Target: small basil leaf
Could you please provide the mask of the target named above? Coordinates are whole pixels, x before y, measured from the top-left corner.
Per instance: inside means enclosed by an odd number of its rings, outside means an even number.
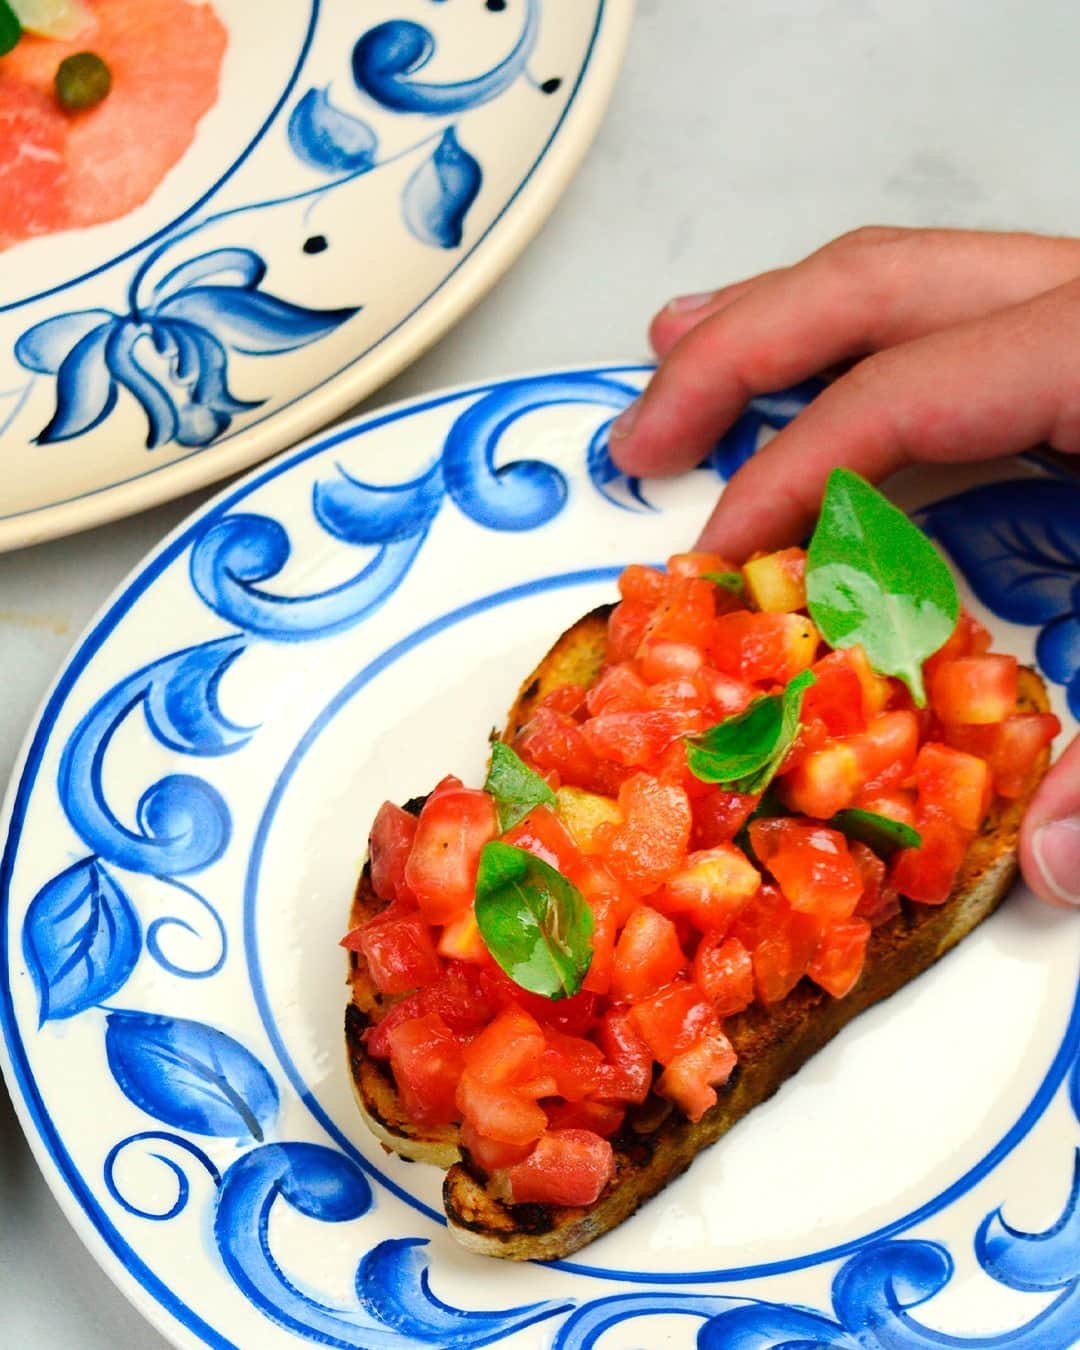
[[[521,821],[536,806],[542,804],[554,806],[556,797],[545,781],[525,764],[510,746],[501,741],[495,741],[492,746],[490,764],[484,788],[494,799],[501,833],[505,832]]]
[[[692,773],[702,781],[719,784],[731,791],[748,794],[762,792],[775,775],[798,731],[803,696],[807,688],[816,681],[811,671],[803,671],[789,682],[782,694],[761,696],[742,713],[727,718],[698,737],[687,740],[687,763]]]
[[[900,849],[921,847],[922,839],[918,831],[904,823],[871,811],[855,808],[850,808],[839,812],[828,821],[829,826],[839,830],[847,836],[865,844],[881,857],[887,859]]]
[[[702,574],[703,578],[712,582],[718,586],[742,598],[746,595],[745,581],[741,572],[737,571],[729,572],[707,572]]]
[[[555,869],[523,849],[494,840],[482,849],[476,884],[474,908],[479,930],[494,960],[513,981],[526,990],[555,1000],[576,994],[591,964],[593,920],[590,908],[577,888]]]
[[[825,640],[834,648],[862,644],[875,671],[899,677],[907,685],[919,707],[926,704],[921,664],[947,641],[959,618],[959,599],[952,573],[932,543],[905,515],[859,475],[845,468],[836,468],[829,477],[818,522],[809,546],[806,573],[808,611]]]
[[[0,56],[6,54],[16,46],[22,35],[22,26],[16,14],[6,0],[0,0]]]

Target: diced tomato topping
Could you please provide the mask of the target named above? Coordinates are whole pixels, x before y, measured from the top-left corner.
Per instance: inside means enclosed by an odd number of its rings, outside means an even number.
[[[642,677],[651,684],[676,678],[693,676],[704,664],[704,657],[700,647],[687,643],[651,636],[643,641],[639,653]]]
[[[672,742],[649,767],[649,772],[661,781],[681,787],[692,802],[710,794],[713,790],[712,785],[696,777],[690,769],[687,756],[687,743],[681,738]]]
[[[916,823],[922,839],[921,847],[899,851],[889,865],[889,880],[901,895],[925,904],[938,905],[948,900],[963,862],[969,837],[950,817],[943,814],[921,812]]]
[[[849,742],[835,741],[805,755],[777,780],[777,789],[782,800],[787,806],[803,815],[826,819],[851,805],[863,781],[857,753]]]
[[[868,921],[874,927],[895,916],[900,908],[898,891],[886,880],[887,870],[885,862],[866,845],[858,841],[850,841],[849,848],[853,859],[858,867],[863,883],[863,890],[853,915]]]
[[[751,953],[770,933],[785,924],[791,912],[791,907],[776,885],[766,882],[755,896],[738,914],[729,931],[729,936],[739,941]]]
[[[854,806],[911,826],[915,825],[915,795],[913,791],[903,788],[895,788],[888,790],[867,790],[859,794],[855,799]]]
[[[671,577],[667,596],[653,612],[646,626],[645,636],[654,640],[671,640],[703,647],[716,612],[714,597],[715,585],[701,578]]]
[[[536,807],[516,825],[502,836],[504,842],[527,851],[568,877],[573,877],[578,866],[582,860],[580,852],[567,828],[549,807],[542,805]]]
[[[919,742],[919,719],[913,711],[897,710],[879,714],[872,718],[865,730],[845,741],[855,754],[861,786],[873,782],[881,786],[891,786],[904,781],[914,764]]]
[[[748,682],[720,672],[707,665],[697,672],[695,679],[707,701],[709,712],[718,721],[744,711],[759,692]]]
[[[736,1054],[731,1044],[720,1030],[716,1030],[674,1058],[657,1080],[656,1091],[677,1104],[692,1122],[698,1121],[717,1101],[715,1086],[725,1084],[736,1064]]]
[[[440,924],[450,921],[471,904],[482,847],[499,834],[494,801],[485,791],[460,787],[431,793],[421,812],[414,841],[405,866],[404,879],[429,922]]]
[[[542,1057],[541,1073],[551,1076],[555,1080],[557,1094],[568,1101],[578,1101],[590,1095],[597,1085],[597,1072],[603,1060],[603,1055],[597,1044],[578,1036],[572,1036],[550,1028],[546,1033],[547,1046]]]
[[[819,938],[821,921],[809,913],[800,913],[792,909],[782,923],[775,925],[753,950],[752,959],[756,993],[762,1003],[769,1004],[781,1001],[795,986],[806,972]]]
[[[710,849],[692,853],[687,858],[685,866],[668,878],[662,893],[662,908],[669,913],[686,913],[701,930],[713,929],[725,931],[742,906],[758,891],[761,883],[760,873],[740,849],[729,843],[721,843]]]
[[[993,724],[1003,720],[1015,711],[1018,685],[1018,663],[1015,656],[988,654],[960,658],[942,663],[934,669],[930,683],[930,699],[935,712],[945,723],[978,724]]]
[[[743,567],[743,575],[753,603],[758,610],[766,612],[792,612],[806,608],[805,570],[806,566],[806,551],[800,548],[789,548],[773,553],[760,555],[749,560]]]
[[[547,1127],[546,1115],[535,1099],[512,1089],[482,1082],[474,1073],[464,1072],[457,1082],[455,1104],[464,1121],[472,1125],[478,1133],[495,1142],[520,1147],[532,1144]]]
[[[577,684],[560,685],[549,691],[538,701],[538,706],[549,708],[556,712],[575,718],[585,710],[586,692],[584,686]]]
[[[388,1035],[390,1064],[406,1111],[414,1121],[427,1124],[448,1124],[457,1118],[455,1095],[464,1064],[463,1039],[450,1028],[436,1011],[422,1016],[409,1019],[392,1028]]]
[[[977,755],[988,762],[993,779],[994,790],[1003,797],[1014,798],[1022,795],[1038,757],[1060,732],[1060,720],[1054,714],[1018,713],[995,725],[954,725],[945,727],[944,736],[947,743],[955,748]]]
[[[577,1101],[555,1101],[544,1105],[550,1129],[582,1129],[589,1130],[605,1138],[609,1138],[618,1132],[624,1122],[626,1111],[625,1106],[609,1101],[588,1099]]]
[[[750,839],[756,855],[777,881],[784,895],[796,911],[815,915],[825,923],[847,918],[853,913],[863,889],[862,878],[843,835],[818,823],[789,818],[763,818],[750,824]]]
[[[615,1173],[614,1153],[609,1142],[592,1131],[577,1129],[548,1129],[527,1158],[508,1169],[507,1178],[514,1203],[537,1203],[561,1206],[588,1206],[595,1202]]]
[[[581,733],[588,748],[595,756],[629,767],[644,767],[661,754],[676,737],[702,729],[701,719],[668,710],[649,710],[605,713],[592,718],[582,724]]]
[[[630,661],[623,661],[617,664],[606,666],[586,695],[586,706],[591,717],[607,712],[620,712],[640,710],[647,706],[646,697],[649,687]]]
[[[646,1100],[651,1086],[653,1073],[653,1060],[651,1052],[635,1026],[628,1011],[613,1007],[604,1014],[597,1029],[597,1041],[604,1054],[604,1063],[598,1071],[594,1095],[599,1099],[611,1099],[633,1103],[640,1103]]]
[[[633,893],[644,894],[653,889],[682,863],[687,851],[692,820],[689,800],[685,791],[678,786],[660,782],[644,774],[637,774],[624,783],[619,791],[618,801],[625,823],[612,829],[607,846],[607,864],[614,877]]]
[[[862,684],[848,653],[844,651],[833,651],[810,667],[815,677],[815,683],[805,691],[802,708],[802,720],[818,719],[823,723],[830,736],[847,736],[865,729],[867,718],[864,710]]]
[[[725,937],[719,933],[708,933],[702,939],[695,954],[692,971],[694,981],[708,998],[718,1016],[726,1017],[744,1010],[754,999],[753,967],[751,957],[745,946],[735,937]]]
[[[672,920],[646,905],[639,905],[629,916],[616,944],[612,982],[612,993],[619,999],[638,1000],[651,994],[670,982],[687,966],[686,957],[679,943],[676,929]]]
[[[630,564],[621,571],[617,584],[619,592],[624,600],[641,603],[651,608],[664,601],[668,593],[670,582],[669,575],[658,569],[639,564]]]
[[[437,944],[437,950],[440,957],[486,966],[490,961],[490,955],[478,926],[474,910],[471,906],[443,928]]]
[[[583,786],[592,782],[596,774],[596,759],[584,741],[579,724],[571,717],[546,707],[537,707],[532,713],[515,744],[515,748],[525,761],[539,770],[553,770],[558,773],[561,781]]]
[[[491,1139],[479,1132],[469,1120],[465,1119],[461,1122],[460,1133],[461,1143],[476,1164],[489,1173],[494,1171],[503,1169],[523,1160],[533,1149],[535,1142],[531,1139],[522,1144],[513,1144]]]
[[[733,572],[738,570],[733,564],[720,555],[703,551],[691,551],[672,555],[667,562],[667,569],[670,575],[680,577],[700,577],[709,573],[720,574]]]
[[[822,934],[807,970],[810,978],[834,997],[843,998],[854,986],[862,971],[871,930],[871,924],[863,918],[853,918],[828,926]]]
[[[693,801],[693,825],[691,844],[694,849],[706,849],[731,840],[745,824],[758,802],[757,795],[732,793],[715,787]]]
[[[471,1043],[466,1052],[465,1067],[480,1081],[496,1085],[517,1084],[533,1078],[538,1074],[546,1043],[543,1031],[538,1022],[520,1008],[512,1006],[500,1012]]]
[[[718,617],[713,626],[708,648],[710,663],[723,673],[751,682],[785,683],[814,662],[820,638],[814,624],[805,616],[787,613],[771,614],[739,611]]]
[[[937,667],[947,662],[973,655],[981,655],[990,650],[992,640],[989,631],[965,610],[962,609],[957,625],[950,637],[942,647],[924,663],[924,675],[927,682],[932,682]]]
[[[707,700],[696,680],[689,676],[679,676],[658,681],[650,686],[646,698],[649,709],[668,710],[685,714],[704,713]],[[686,717],[680,720],[679,729],[684,734],[692,730],[704,729],[706,721],[704,717]]]
[[[963,830],[973,832],[979,828],[991,800],[992,790],[989,767],[983,759],[940,743],[928,742],[919,750],[915,768],[919,808],[942,812]]]
[[[868,720],[883,712],[889,703],[892,691],[889,680],[874,671],[864,649],[860,644],[853,647],[844,649],[844,654],[859,678],[862,689],[864,717]]]
[[[385,900],[393,900],[404,883],[405,866],[417,829],[417,817],[388,801],[380,807],[373,824],[370,836],[370,871],[372,887],[376,895]]]
[[[717,1017],[712,1005],[704,999],[696,985],[680,977],[655,994],[634,1004],[630,1014],[634,1024],[651,1051],[653,1058],[664,1064],[669,1064],[674,1057],[694,1044],[708,1031],[718,1028]]]
[[[613,663],[630,660],[635,656],[653,612],[651,605],[643,601],[627,599],[615,606],[608,620],[607,647],[607,659]]]
[[[405,993],[437,981],[442,973],[442,966],[435,948],[430,927],[422,915],[414,908],[404,906],[399,902],[350,934],[345,944],[363,954],[375,985],[384,995]]]

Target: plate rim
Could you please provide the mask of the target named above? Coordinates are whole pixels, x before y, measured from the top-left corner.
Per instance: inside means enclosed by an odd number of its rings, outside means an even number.
[[[361,403],[424,354],[481,300],[507,272],[548,219],[578,171],[601,126],[622,69],[633,23],[636,0],[600,0],[585,58],[563,112],[534,162],[472,249],[415,308],[354,361],[255,424],[218,443],[200,447],[171,462],[58,502],[0,517],[0,553],[75,534],[173,500],[252,467],[305,441],[347,414],[363,415]]]

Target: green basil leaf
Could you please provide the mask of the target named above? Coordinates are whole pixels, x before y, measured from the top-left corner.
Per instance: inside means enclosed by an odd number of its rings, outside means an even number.
[[[745,581],[741,572],[737,571],[729,572],[707,572],[702,574],[703,578],[712,582],[718,586],[740,597],[745,597],[746,593]]]
[[[875,671],[903,679],[919,707],[927,704],[921,666],[952,634],[959,616],[959,599],[952,573],[931,541],[897,508],[856,473],[844,468],[835,468],[828,479],[819,519],[809,546],[806,571],[808,610],[823,637],[833,648],[862,644]]]
[[[527,851],[495,840],[482,849],[476,884],[474,906],[478,927],[491,955],[507,975],[523,989],[555,1000],[576,994],[591,964],[593,920],[590,908],[578,889],[555,869]]]
[[[4,55],[13,49],[19,41],[22,35],[22,26],[17,16],[7,0],[0,0],[0,56]]]
[[[525,764],[510,746],[501,741],[495,741],[492,746],[490,764],[484,788],[494,799],[498,817],[500,832],[504,833],[522,820],[535,807],[541,804],[555,806],[555,795],[545,781]]]
[[[904,823],[871,811],[855,808],[839,811],[827,822],[829,826],[839,830],[849,837],[865,844],[880,856],[888,860],[897,850],[921,847],[922,839],[918,831]]]
[[[807,688],[816,681],[811,671],[803,671],[789,682],[782,694],[763,696],[753,701],[745,711],[728,718],[697,737],[687,739],[687,763],[692,773],[702,781],[719,784],[734,793],[757,793],[763,791],[774,776],[798,731],[803,696]]]

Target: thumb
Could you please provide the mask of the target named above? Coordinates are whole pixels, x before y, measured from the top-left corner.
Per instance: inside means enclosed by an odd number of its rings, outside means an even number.
[[[1020,837],[1020,856],[1023,875],[1030,888],[1043,899],[1053,904],[1080,906],[1080,737],[1077,737],[1051,768],[1037,791],[1025,816]]]

